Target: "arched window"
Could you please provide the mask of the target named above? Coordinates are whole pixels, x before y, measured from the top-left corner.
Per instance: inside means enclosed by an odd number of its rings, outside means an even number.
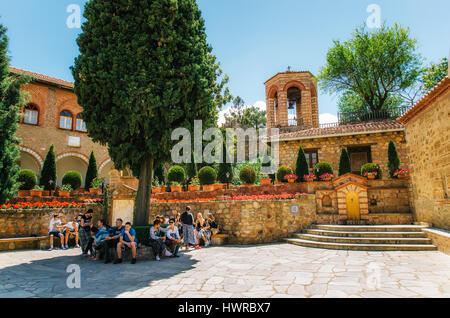
[[[37,107],[34,105],[30,104],[26,106],[25,107],[24,112],[23,123],[28,124],[34,125],[38,125],[39,117],[39,111]]]
[[[287,90],[288,106],[288,122],[289,126],[296,126],[298,125],[297,106],[298,108],[301,104],[301,90],[296,87],[291,87]]]
[[[76,120],[76,130],[78,131],[85,132],[87,131],[85,122],[84,121],[82,117],[82,115],[81,113],[77,115]]]
[[[62,111],[60,114],[60,122],[59,127],[62,129],[66,129],[71,130],[72,128],[72,114],[68,111]]]

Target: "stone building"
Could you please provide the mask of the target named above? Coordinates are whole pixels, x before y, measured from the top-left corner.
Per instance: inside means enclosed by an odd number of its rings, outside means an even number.
[[[450,79],[448,75],[397,121],[405,126],[406,130],[407,148],[411,172],[411,188],[414,214],[417,221],[426,222],[443,229],[450,230]]]
[[[54,144],[55,148],[58,180],[56,184],[61,185],[62,176],[68,171],[73,170],[80,172],[84,179],[87,168],[90,154],[94,150],[97,161],[100,176],[109,182],[109,172],[114,168],[106,147],[92,141],[88,135],[82,116],[82,107],[77,104],[77,98],[73,90],[73,83],[47,76],[11,67],[12,74],[25,74],[33,76],[34,80],[23,88],[29,95],[29,102],[24,108],[17,135],[22,140],[20,148],[21,154],[19,163],[22,169],[31,169],[39,176],[50,145]]]
[[[370,114],[348,114],[339,118],[339,122],[332,124],[320,125],[316,85],[310,72],[298,72],[288,71],[283,73],[279,73],[265,82],[268,128],[278,128],[280,133],[277,137],[279,141],[280,163],[294,168],[299,147],[303,146],[311,170],[319,161],[325,161],[330,163],[337,175],[339,159],[342,147],[346,147],[350,155],[352,172],[359,175],[361,167],[366,163],[372,162],[380,165],[384,172],[383,179],[388,178],[387,170],[387,154],[388,144],[391,139],[396,145],[400,158],[402,168],[408,168],[408,159],[406,154],[405,129],[403,125],[395,121],[395,116],[381,111]],[[405,110],[399,109],[399,115]]]

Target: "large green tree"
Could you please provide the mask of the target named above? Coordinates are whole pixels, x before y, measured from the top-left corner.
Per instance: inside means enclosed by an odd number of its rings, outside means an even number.
[[[174,129],[184,127],[192,131],[194,120],[202,120],[204,127],[213,126],[217,120],[218,108],[228,101],[228,90],[225,86],[228,78],[224,76],[206,40],[205,24],[195,0],[129,0],[115,1],[91,0],[85,4],[84,16],[86,20],[82,27],[82,32],[77,41],[80,53],[72,70],[75,81],[75,92],[83,109],[83,115],[90,137],[95,141],[107,146],[116,168],[121,169],[128,166],[139,179],[139,184],[135,204],[135,224],[140,225],[148,224],[153,166],[154,162],[170,162],[171,134]]]
[[[321,68],[318,78],[321,87],[328,93],[337,93],[342,95],[347,93],[346,97],[356,98],[357,104],[372,111],[378,111],[392,105],[394,98],[415,84],[420,72],[421,59],[417,52],[416,41],[410,37],[409,30],[397,25],[391,27],[383,26],[375,31],[369,31],[364,27],[358,27],[350,40],[343,42],[334,40],[334,45],[327,54],[325,66]]]
[[[55,190],[56,186],[57,179],[56,158],[56,156],[54,150],[54,145],[52,144],[49,149],[46,156],[41,173],[41,176],[39,181],[41,186],[46,190]]]
[[[91,186],[92,181],[98,177],[97,161],[96,160],[94,153],[94,151],[91,151],[88,167],[86,172],[85,181],[85,189],[87,190],[92,187]]]
[[[15,137],[20,117],[20,112],[26,101],[26,96],[21,90],[22,86],[32,79],[27,76],[11,75],[9,68],[9,57],[7,56],[8,46],[8,39],[6,35],[7,29],[0,25],[0,203],[5,203],[16,194],[19,187],[17,181],[20,169],[17,163],[20,156],[19,144],[20,140]]]
[[[448,58],[444,58],[437,63],[434,63],[429,66],[424,68],[422,73],[423,91],[424,93],[430,90],[442,80],[448,73]]]
[[[238,96],[234,99],[233,104],[230,109],[228,114],[225,114],[225,122],[222,127],[229,128],[254,128],[256,129],[265,128],[267,122],[266,115],[266,111],[261,110],[254,106],[245,106],[244,100]]]

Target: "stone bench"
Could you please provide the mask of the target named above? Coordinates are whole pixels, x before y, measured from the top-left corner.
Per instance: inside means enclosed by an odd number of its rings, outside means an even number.
[[[49,236],[41,236],[39,237],[32,237],[16,238],[12,238],[0,239],[0,251],[20,250],[25,249],[41,249],[49,246]]]
[[[211,244],[214,246],[222,246],[227,244],[229,236],[228,234],[214,234],[216,235],[212,235],[211,240]]]

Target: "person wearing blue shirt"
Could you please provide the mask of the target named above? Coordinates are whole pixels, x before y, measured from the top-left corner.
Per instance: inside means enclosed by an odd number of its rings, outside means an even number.
[[[113,264],[117,264],[122,263],[122,247],[128,248],[131,249],[132,255],[132,259],[131,264],[136,264],[136,252],[138,244],[138,239],[137,239],[135,230],[131,227],[131,223],[128,221],[125,225],[124,229],[122,230],[119,243],[117,245],[117,258]]]

